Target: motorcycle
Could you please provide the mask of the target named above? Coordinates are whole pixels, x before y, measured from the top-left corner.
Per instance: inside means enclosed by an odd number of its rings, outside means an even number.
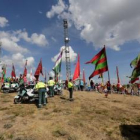
[[[34,101],[39,99],[38,92],[39,91],[35,90],[35,85],[31,85],[27,86],[28,87],[21,89],[23,90],[19,89],[22,90],[17,93],[19,94],[14,97],[14,102],[15,104],[19,104],[26,101]],[[48,95],[49,94],[45,93],[45,97],[47,100]]]
[[[17,83],[12,83],[11,85],[10,92],[18,92],[19,90],[19,84]]]
[[[57,95],[61,95],[62,93],[62,87],[59,85],[55,85],[54,88],[54,94]]]
[[[10,89],[10,83],[3,83],[1,87],[2,92],[5,93],[9,93]]]
[[[18,83],[11,83],[11,84],[7,82],[5,84],[4,82],[1,88],[2,92],[4,93],[17,92],[19,90],[19,86]]]

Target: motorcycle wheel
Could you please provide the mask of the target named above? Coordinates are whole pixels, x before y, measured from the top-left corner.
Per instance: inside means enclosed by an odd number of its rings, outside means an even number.
[[[15,104],[20,104],[22,102],[20,96],[19,98],[15,98],[14,101]]]

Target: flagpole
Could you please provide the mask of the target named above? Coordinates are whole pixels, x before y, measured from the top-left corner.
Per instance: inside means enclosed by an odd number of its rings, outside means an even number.
[[[109,67],[108,68],[108,80],[110,84],[110,93],[111,91],[111,85],[110,78]],[[108,60],[107,62],[107,67],[108,65]],[[104,47],[105,49],[105,44]],[[106,57],[107,59],[107,54]],[[106,54],[106,51],[105,52]]]
[[[103,73],[102,74],[102,87],[104,84]]]

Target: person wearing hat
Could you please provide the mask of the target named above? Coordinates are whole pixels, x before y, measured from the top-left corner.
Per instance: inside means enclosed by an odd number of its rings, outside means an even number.
[[[73,86],[72,79],[70,79],[68,83],[68,89],[70,94],[69,95],[69,100],[72,101],[73,99]]]
[[[38,108],[41,108],[43,106],[41,105],[46,106],[46,100],[45,96],[46,88],[46,84],[45,83],[41,81],[37,81],[37,83],[35,87],[38,91],[39,97]]]
[[[50,97],[54,97],[54,87],[55,83],[52,77],[49,77],[48,85],[50,94]]]

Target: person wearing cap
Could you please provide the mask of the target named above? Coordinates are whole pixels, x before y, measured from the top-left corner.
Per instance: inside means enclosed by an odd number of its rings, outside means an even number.
[[[69,95],[69,100],[72,101],[73,99],[73,86],[72,79],[70,79],[68,83],[68,89],[70,94]]]
[[[35,87],[36,90],[37,88],[39,96],[38,108],[41,108],[43,106],[41,105],[46,106],[46,100],[45,96],[46,88],[46,84],[45,83],[41,81],[37,81],[37,83]]]
[[[48,85],[50,94],[50,97],[54,97],[54,87],[55,83],[52,77],[49,77]]]

